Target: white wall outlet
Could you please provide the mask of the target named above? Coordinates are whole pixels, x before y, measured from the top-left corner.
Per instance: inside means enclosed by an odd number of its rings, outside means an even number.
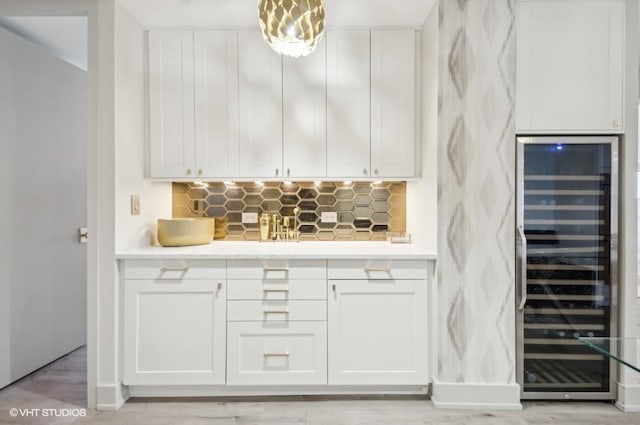
[[[140,215],[140,196],[136,194],[132,194],[131,197],[131,215]]]
[[[242,213],[242,223],[245,224],[257,224],[258,222],[258,213]]]
[[[321,215],[321,222],[324,223],[337,223],[337,212],[322,212]]]

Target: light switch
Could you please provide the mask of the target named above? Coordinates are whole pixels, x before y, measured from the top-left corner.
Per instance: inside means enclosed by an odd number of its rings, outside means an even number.
[[[131,195],[131,215],[140,215],[140,196],[136,194],[132,194],[134,195]]]

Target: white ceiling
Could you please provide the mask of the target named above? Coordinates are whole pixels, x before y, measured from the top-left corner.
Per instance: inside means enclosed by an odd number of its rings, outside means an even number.
[[[50,51],[56,56],[82,69],[87,70],[87,18],[83,16],[42,16],[24,17],[0,16],[0,26]]]
[[[146,28],[186,28],[209,27],[234,28],[250,28],[257,25],[257,8],[258,0],[120,0],[121,4]],[[436,0],[325,0],[326,27],[421,27]]]
[[[196,28],[200,27],[217,28],[257,28],[257,0],[118,0],[140,22],[145,29],[162,28]],[[326,27],[409,27],[420,28],[437,0],[325,0]],[[49,50],[58,57],[82,69],[87,70],[87,18],[80,16],[32,16],[26,17],[0,16],[0,25],[22,37]]]

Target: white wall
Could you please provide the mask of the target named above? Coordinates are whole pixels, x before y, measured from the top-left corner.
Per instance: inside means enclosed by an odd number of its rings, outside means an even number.
[[[170,182],[153,182],[144,180],[145,135],[145,63],[144,32],[141,26],[120,4],[116,2],[115,17],[115,151],[116,205],[116,250],[149,245],[155,230],[157,217],[170,218],[172,213],[172,191]],[[130,216],[130,197],[133,193],[140,195],[142,213],[138,216]]]
[[[85,343],[86,333],[86,245],[78,244],[78,228],[86,225],[86,126],[87,76],[85,72],[55,57],[48,52],[0,28],[0,130],[0,167],[1,173],[0,200],[3,206],[0,210],[0,266],[3,274],[0,283],[0,388]]]
[[[95,405],[98,409],[109,410],[118,409],[127,397],[126,390],[120,385],[121,361],[120,284],[114,254],[117,250],[147,245],[157,217],[171,216],[171,184],[166,182],[154,183],[143,179],[145,143],[144,34],[142,28],[117,1],[106,0],[100,4],[97,20],[101,23],[99,30],[98,63],[102,62],[98,96],[100,100],[97,123],[102,124],[97,154],[102,165],[95,179],[107,179],[107,187],[112,181],[114,185],[112,193],[102,187],[102,196],[97,200],[99,217],[96,229],[104,235],[98,247],[99,279],[95,297],[90,297],[89,302],[95,301],[97,311],[96,328],[88,331],[95,337],[96,379]],[[142,213],[138,216],[130,216],[130,194],[140,194]]]
[[[640,39],[639,21],[640,17],[640,9],[637,0],[625,0],[626,7],[625,14],[626,47],[625,52],[625,132],[620,149],[620,187],[619,256],[619,303],[620,335],[626,337],[638,337],[637,314],[637,200],[638,123],[637,114],[639,90],[638,85],[638,55]],[[640,375],[629,368],[621,366],[618,381],[618,405],[626,410],[640,411]],[[631,347],[627,347],[625,354],[631,358],[635,353],[630,351]]]
[[[438,8],[436,3],[421,29],[419,51],[421,58],[419,84],[420,92],[419,101],[421,105],[418,120],[419,124],[417,136],[421,143],[421,150],[419,154],[421,180],[407,182],[407,231],[411,233],[414,242],[430,251],[437,252],[437,168],[438,104]]]

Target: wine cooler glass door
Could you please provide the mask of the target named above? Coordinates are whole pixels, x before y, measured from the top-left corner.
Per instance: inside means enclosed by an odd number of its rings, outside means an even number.
[[[613,399],[612,368],[608,359],[586,347],[577,340],[578,336],[614,336],[615,330],[612,321],[613,277],[612,258],[612,237],[615,230],[612,195],[617,189],[616,176],[612,169],[612,159],[617,153],[617,138],[551,138],[518,138],[518,241],[518,301],[518,372],[523,398],[574,398]]]

